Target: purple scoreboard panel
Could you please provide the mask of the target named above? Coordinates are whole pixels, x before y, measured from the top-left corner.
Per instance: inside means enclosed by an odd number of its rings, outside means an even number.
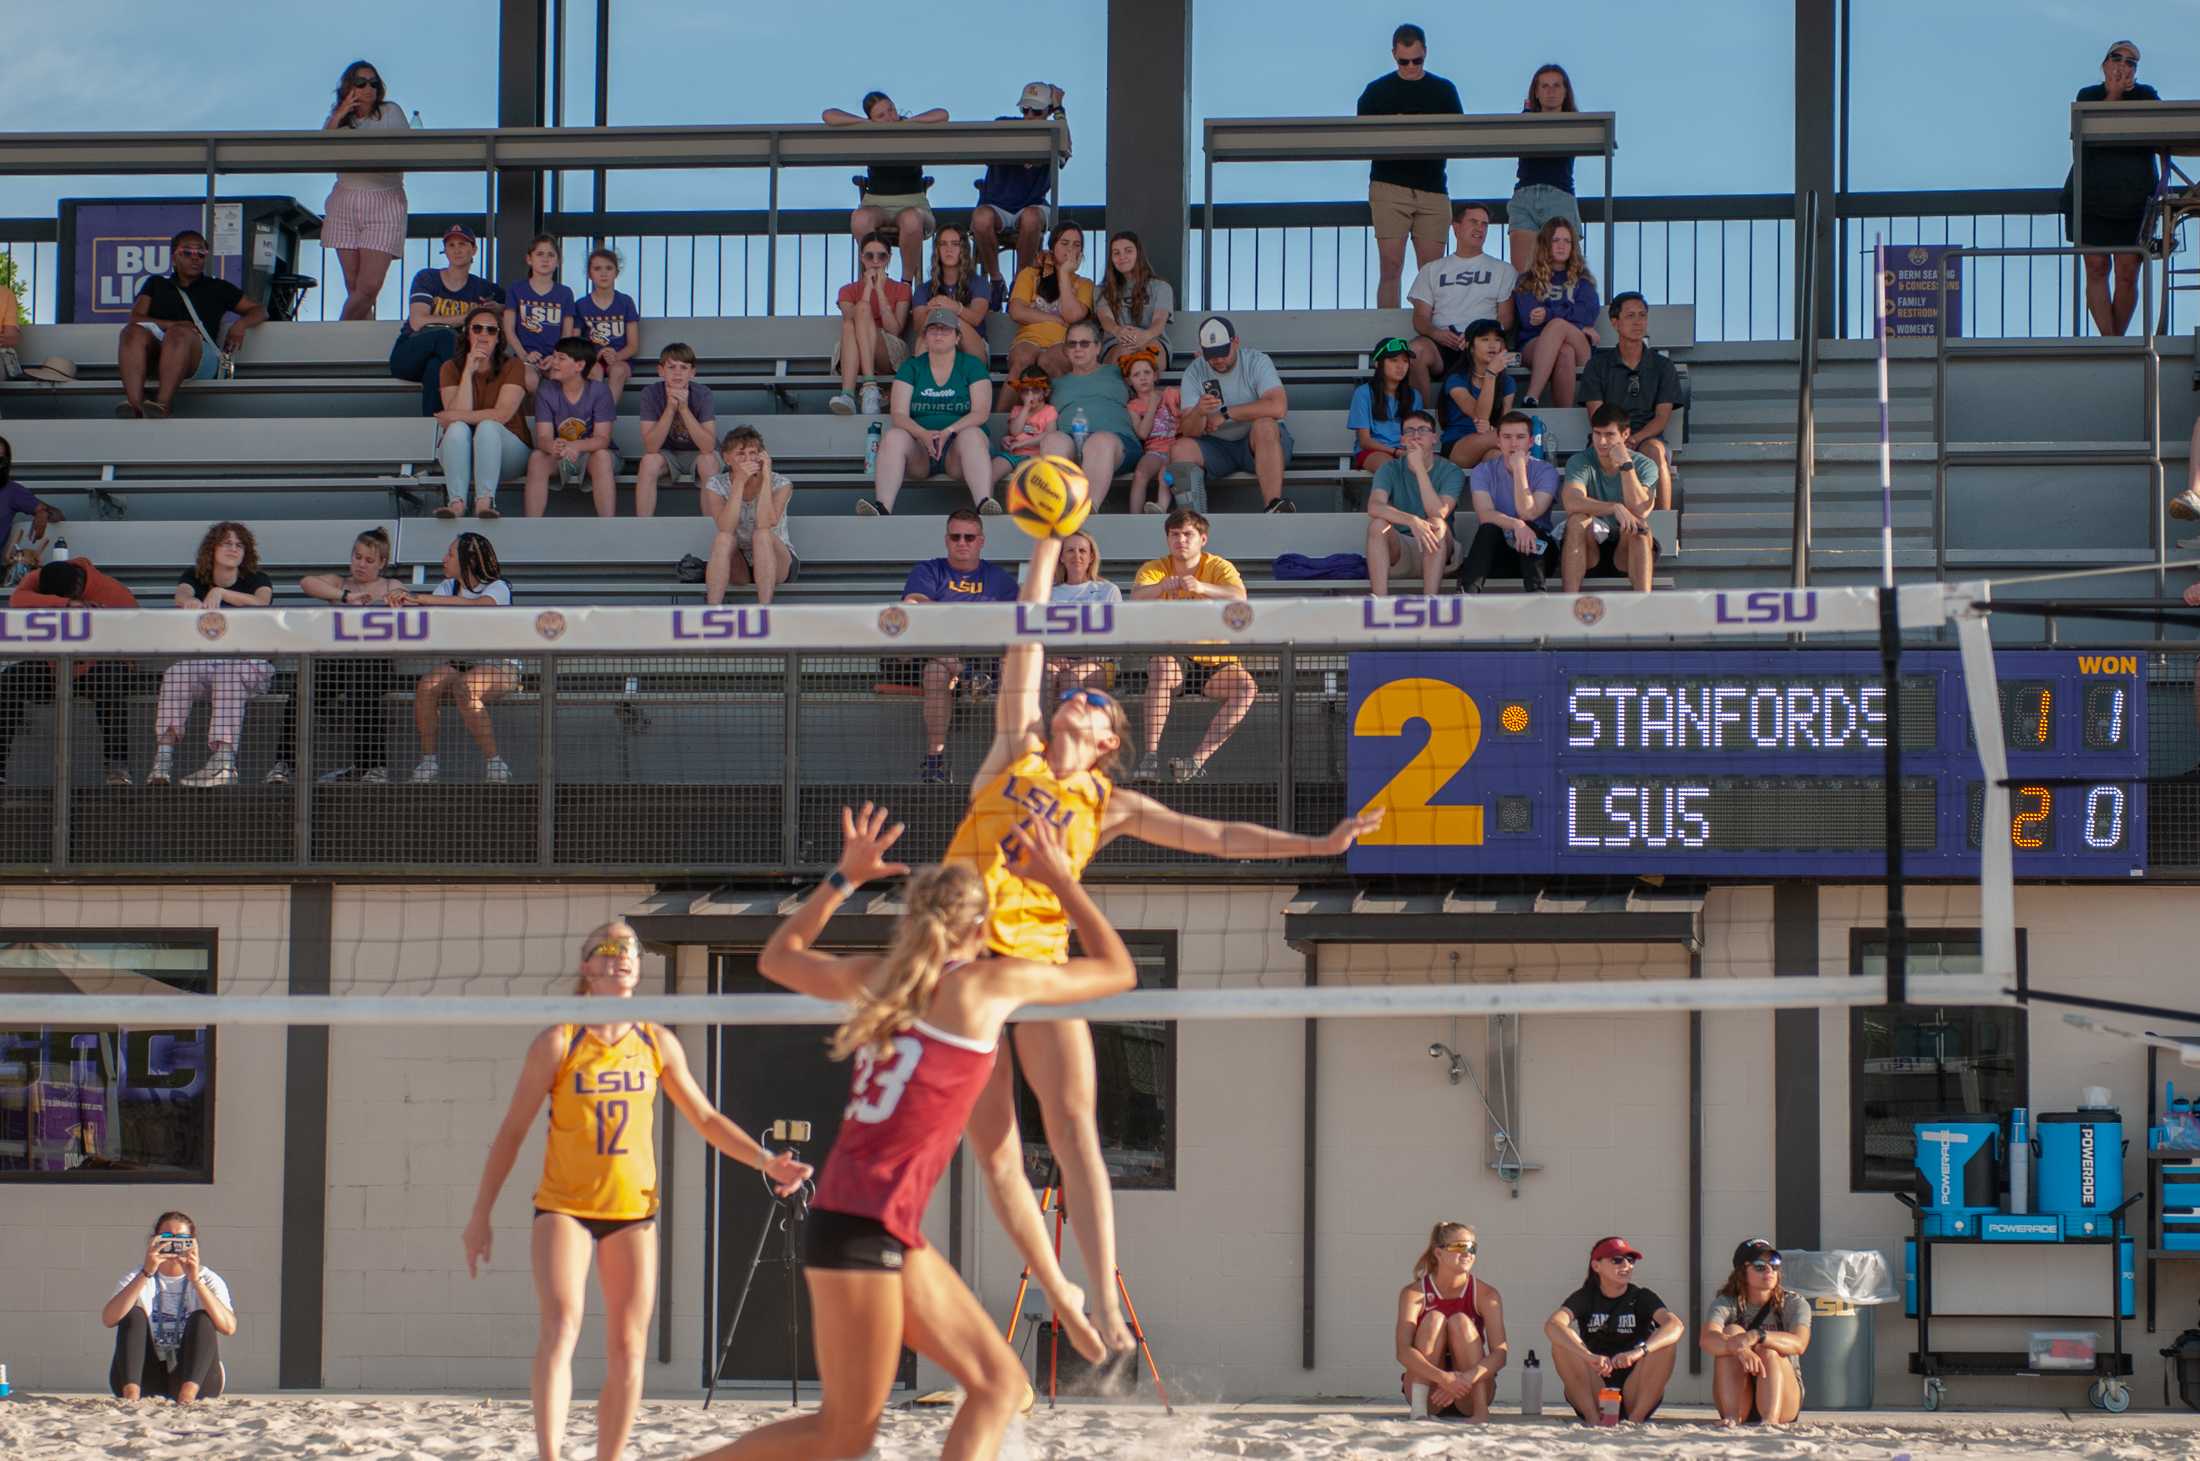
[[[1350,658],[1349,803],[1386,809],[1385,825],[1349,853],[1350,870],[1370,874],[1575,874],[1859,878],[1884,872],[1886,741],[1899,736],[1906,871],[1917,876],[1976,877],[1983,837],[2009,836],[2020,878],[2128,878],[2144,875],[2146,840],[2146,699],[2137,655],[2028,650],[1997,655],[2002,729],[2012,780],[2009,826],[1983,826],[1984,784],[1957,654],[1945,650],[1904,654],[1899,725],[1890,724],[1878,653],[1750,648],[1679,652],[1539,651],[1357,653]]]

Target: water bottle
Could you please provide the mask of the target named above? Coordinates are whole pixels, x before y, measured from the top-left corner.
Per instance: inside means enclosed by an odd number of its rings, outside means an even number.
[[[1543,419],[1538,415],[1531,415],[1532,442],[1531,457],[1540,460],[1547,460],[1545,447],[1545,428]]]
[[[8,1378],[6,1363],[0,1363],[0,1399],[5,1399],[11,1394],[11,1388]]]
[[[51,560],[57,562],[68,561],[71,555],[66,538],[57,536],[53,543],[50,554]]]
[[[868,425],[866,436],[865,465],[866,476],[875,477],[877,461],[883,430],[883,423],[874,418]]]
[[[1524,1363],[1521,1379],[1521,1392],[1520,1409],[1523,1416],[1540,1417],[1543,1410],[1542,1394],[1543,1372],[1534,1350],[1530,1350]]]
[[[420,112],[417,108],[412,111],[410,120],[412,128],[417,129],[421,129],[424,125],[422,121]]]
[[[1598,1391],[1598,1419],[1597,1424],[1601,1427],[1615,1427],[1619,1422],[1623,1397],[1620,1390],[1606,1385]]]
[[[1074,409],[1069,428],[1073,444],[1074,455],[1081,461],[1089,429],[1089,424],[1084,409],[1080,406]]]

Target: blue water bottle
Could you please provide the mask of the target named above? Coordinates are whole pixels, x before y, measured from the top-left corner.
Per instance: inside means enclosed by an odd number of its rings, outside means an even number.
[[[1547,460],[1545,445],[1545,425],[1540,415],[1530,415],[1532,435],[1531,456],[1539,460]]]
[[[865,452],[865,476],[875,477],[877,460],[883,431],[882,422],[873,418],[867,429],[867,442]]]
[[[1069,428],[1075,456],[1081,461],[1089,430],[1089,426],[1084,409],[1080,406],[1074,409]]]

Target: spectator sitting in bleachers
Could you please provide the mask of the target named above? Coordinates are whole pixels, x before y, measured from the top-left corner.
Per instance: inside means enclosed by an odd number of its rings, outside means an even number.
[[[7,541],[16,516],[20,514],[34,514],[43,510],[49,523],[62,522],[66,517],[60,508],[40,499],[21,483],[13,478],[13,463],[12,444],[4,437],[0,437],[0,541]]]
[[[223,355],[239,349],[249,329],[267,320],[265,307],[246,297],[236,285],[205,272],[211,254],[207,238],[197,230],[187,229],[175,234],[170,242],[171,273],[148,276],[141,285],[118,341],[118,363],[125,399],[114,411],[124,419],[164,418],[170,414],[177,389],[185,378],[213,380]],[[145,383],[149,370],[157,374],[157,392],[152,402],[145,399]],[[233,313],[237,317],[224,329],[223,318]]]
[[[589,343],[595,352],[589,378],[604,380],[615,403],[620,402],[633,372],[632,361],[641,343],[641,316],[635,300],[615,287],[623,266],[618,252],[607,247],[598,247],[588,255],[587,271],[591,287],[576,298],[573,308],[578,336]]]
[[[1495,319],[1506,333],[1514,326],[1513,298],[1518,276],[1512,265],[1482,252],[1489,226],[1489,210],[1481,203],[1467,202],[1454,210],[1454,252],[1421,268],[1408,290],[1415,332],[1410,380],[1424,402],[1437,401],[1434,382],[1455,373],[1467,356],[1467,326],[1482,319]]]
[[[1464,337],[1468,345],[1456,369],[1444,379],[1438,402],[1444,425],[1441,444],[1447,456],[1464,470],[1469,470],[1498,449],[1494,423],[1514,406],[1515,382],[1502,368],[1507,352],[1501,326],[1493,319],[1481,319],[1468,326]]]
[[[1144,448],[1128,410],[1129,389],[1120,371],[1100,363],[1100,333],[1098,323],[1089,317],[1070,326],[1065,341],[1071,367],[1053,382],[1053,402],[1057,417],[1053,431],[1041,442],[1044,453],[1078,459],[1087,475],[1093,512],[1102,509],[1114,476],[1136,461]],[[1081,444],[1076,424],[1081,420],[1085,424]]]
[[[53,542],[53,528],[59,516],[58,509],[40,502],[28,518],[19,519],[5,532],[4,547],[0,547],[0,561],[5,563],[4,586],[11,589],[42,567]]]
[[[759,605],[771,605],[777,585],[795,580],[801,568],[785,521],[794,484],[775,471],[759,430],[744,424],[726,433],[722,471],[706,480],[699,495],[704,511],[717,526],[706,567],[706,604],[721,605],[729,584],[755,585]]]
[[[1393,567],[1421,577],[1423,594],[1433,596],[1452,555],[1451,517],[1465,488],[1465,472],[1438,452],[1435,419],[1428,411],[1409,409],[1400,425],[1402,451],[1378,468],[1369,491],[1366,552],[1372,596],[1382,597],[1389,592],[1389,575]]]
[[[10,609],[135,609],[138,602],[129,590],[81,556],[44,565],[15,586],[8,601]],[[128,710],[129,666],[119,661],[78,659],[73,670],[76,693],[88,696],[99,729],[107,785],[128,785]],[[0,673],[0,785],[5,785],[6,759],[30,705],[53,703],[55,663],[40,659],[17,659]]]
[[[485,758],[485,780],[494,783],[510,782],[511,768],[498,752],[488,705],[520,688],[523,664],[515,658],[441,663],[421,677],[414,690],[414,720],[422,755],[410,778],[415,784],[438,781],[442,770],[437,750],[441,704],[447,698],[454,703],[466,728]],[[448,546],[441,564],[445,577],[432,593],[420,594],[399,588],[387,600],[394,607],[510,607],[513,595],[493,546],[482,534],[472,531],[459,533]]]
[[[1396,308],[1408,234],[1413,240],[1417,270],[1430,264],[1442,250],[1445,221],[1449,207],[1445,161],[1440,158],[1377,159],[1371,164],[1368,200],[1379,261],[1377,308]],[[1408,23],[1395,28],[1391,50],[1395,70],[1369,83],[1357,101],[1357,115],[1457,115],[1463,110],[1456,88],[1451,81],[1427,71],[1427,41],[1422,27]]]
[[[1609,403],[1595,408],[1590,417],[1590,450],[1575,453],[1566,469],[1559,502],[1566,516],[1563,541],[1562,580],[1566,593],[1577,593],[1586,576],[1626,576],[1637,592],[1650,592],[1656,549],[1646,517],[1655,504],[1660,471],[1654,459],[1628,446],[1627,414],[1623,407]]]
[[[492,303],[479,303],[463,318],[464,355],[443,360],[438,383],[443,407],[434,416],[442,430],[437,456],[445,474],[446,502],[435,510],[438,517],[448,519],[461,516],[471,495],[478,518],[491,521],[500,516],[494,502],[499,483],[523,471],[529,459],[526,418],[528,409],[524,364],[506,350],[501,308]]]
[[[1007,375],[1020,376],[1035,365],[1053,377],[1068,369],[1068,356],[1062,345],[1067,326],[1090,315],[1095,294],[1091,282],[1079,275],[1084,249],[1084,231],[1073,222],[1058,225],[1046,250],[1032,266],[1020,270],[1009,295],[1008,314],[1019,326],[1007,358]]]
[[[527,366],[526,386],[530,393],[538,389],[551,352],[564,339],[576,336],[578,327],[574,311],[576,301],[572,290],[557,279],[563,255],[556,237],[543,232],[532,239],[525,255],[529,273],[506,288],[504,320],[508,346]]]
[[[1160,387],[1159,350],[1151,349],[1118,359],[1117,365],[1129,388],[1127,407],[1135,432],[1141,439],[1141,450],[1131,483],[1129,510],[1133,513],[1166,511],[1161,478],[1169,468],[1170,456],[1177,438],[1177,426],[1181,410],[1181,396],[1177,387]],[[1151,487],[1155,499],[1149,504],[1146,495]]]
[[[690,346],[674,341],[659,352],[659,378],[643,388],[640,400],[640,422],[643,453],[637,468],[635,492],[637,517],[653,516],[659,477],[669,475],[674,482],[690,476],[706,485],[723,472],[723,464],[714,447],[718,436],[713,394],[710,388],[696,381],[696,354]],[[707,515],[713,511],[707,501],[701,504]]]
[[[990,350],[984,335],[988,317],[1006,291],[973,263],[968,236],[960,225],[942,224],[934,238],[931,272],[914,287],[911,318],[920,323],[936,303],[953,308],[960,318],[960,350],[982,361],[990,361]]]
[[[1670,508],[1674,477],[1670,450],[1664,437],[1680,399],[1680,378],[1668,357],[1645,344],[1649,320],[1648,304],[1640,292],[1628,291],[1615,296],[1608,310],[1615,335],[1615,345],[1594,351],[1581,376],[1579,397],[1592,416],[1603,404],[1616,404],[1628,415],[1628,445],[1655,460],[1659,474],[1656,507]]]
[[[978,199],[970,224],[981,264],[997,286],[1000,282],[999,254],[1006,248],[1014,247],[1019,272],[1035,263],[1045,233],[1050,224],[1049,168],[1044,164],[991,163],[977,183]],[[1066,165],[1071,155],[1062,88],[1035,81],[1022,88],[1017,115],[996,118],[1001,121],[1038,120],[1059,115],[1064,120],[1059,164]]]
[[[210,699],[209,760],[198,770],[184,777],[183,785],[197,787],[232,785],[238,781],[235,750],[249,700],[266,689],[274,670],[267,659],[233,658],[184,659],[169,666],[162,676],[158,693],[156,754],[146,785],[167,785],[173,778],[175,753],[194,703],[201,698]],[[273,580],[261,569],[255,538],[244,524],[227,520],[211,526],[202,539],[193,565],[183,572],[173,597],[177,608],[212,611],[269,605],[273,595]]]
[[[1156,655],[1148,660],[1148,684],[1141,725],[1144,749],[1129,779],[1151,781],[1160,776],[1159,749],[1174,696],[1180,691],[1219,702],[1216,711],[1192,755],[1170,760],[1171,779],[1182,784],[1205,776],[1207,764],[1249,712],[1257,693],[1257,683],[1236,657],[1191,655],[1189,678],[1183,661],[1174,655]],[[1197,511],[1178,507],[1164,522],[1167,553],[1140,566],[1129,597],[1137,601],[1247,598],[1242,578],[1233,563],[1207,551],[1209,520]]]
[[[1376,343],[1370,355],[1370,376],[1355,388],[1348,407],[1346,426],[1354,433],[1352,462],[1353,470],[1376,474],[1401,451],[1401,427],[1406,415],[1424,406],[1420,396],[1407,382],[1411,361],[1411,346],[1402,338],[1388,337]]]
[[[1563,219],[1571,225],[1578,252],[1582,223],[1574,190],[1574,159],[1570,157],[1521,157],[1518,162],[1515,192],[1508,203],[1508,255],[1515,272],[1525,276],[1541,256],[1542,232],[1551,221]],[[1569,75],[1561,65],[1545,63],[1532,75],[1522,113],[1574,113],[1578,111]]]
[[[1020,588],[1014,571],[983,559],[985,532],[983,517],[969,508],[958,508],[948,515],[945,527],[945,556],[916,562],[906,577],[902,602],[915,604],[1014,602]],[[964,681],[965,663],[957,657],[927,659],[922,670],[923,710],[926,754],[919,770],[919,782],[942,785],[949,779],[945,758],[945,744],[952,716],[953,696],[959,685],[974,695],[984,693],[992,683],[991,660],[972,665],[969,681]]]
[[[315,662],[313,707],[318,725],[341,713],[347,732],[341,743],[334,768],[317,776],[320,783],[332,784],[354,781],[377,785],[388,782],[388,730],[383,701],[395,685],[395,667],[389,659],[368,655],[336,655]],[[388,531],[378,526],[356,535],[346,571],[306,575],[299,590],[310,598],[333,605],[362,607],[386,605],[404,586],[388,574],[393,547]],[[277,764],[286,776],[269,780],[286,780],[295,758],[296,696],[286,712],[284,737]]]
[[[859,205],[850,215],[850,232],[859,243],[891,222],[896,228],[903,259],[903,282],[908,283],[918,278],[924,239],[935,225],[921,165],[898,163],[871,164],[860,185]],[[861,116],[831,106],[823,110],[822,121],[834,125],[907,122],[934,123],[950,120],[946,109],[937,107],[904,116],[884,92],[874,91],[863,96]]]
[[[985,362],[959,350],[959,316],[952,306],[935,303],[926,317],[921,341],[924,350],[903,363],[897,372],[890,396],[891,427],[882,434],[876,463],[875,498],[858,501],[858,515],[890,516],[905,477],[921,481],[938,471],[964,481],[980,511],[1000,511],[990,492],[994,476],[985,433],[992,409],[993,390]]]
[[[1549,462],[1532,456],[1532,422],[1524,412],[1506,412],[1497,425],[1498,453],[1479,464],[1468,478],[1468,491],[1477,528],[1468,543],[1459,579],[1461,593],[1479,594],[1493,572],[1518,572],[1524,591],[1541,593],[1554,544],[1552,511],[1561,487],[1559,472]]]
[[[336,252],[348,293],[340,317],[345,320],[371,320],[390,265],[403,254],[409,208],[402,173],[341,172],[324,205],[321,238],[323,248]],[[409,130],[404,108],[388,100],[378,68],[361,59],[347,66],[336,87],[334,105],[323,125],[324,130]]]
[[[1263,351],[1243,345],[1227,316],[1211,315],[1198,328],[1199,357],[1185,370],[1180,387],[1179,439],[1172,448],[1175,505],[1204,510],[1206,477],[1251,472],[1257,476],[1265,513],[1296,511],[1283,495],[1284,475],[1294,446],[1288,424],[1288,394],[1272,361]]]
[[[1121,589],[1103,576],[1102,561],[1095,539],[1081,530],[1064,538],[1060,551],[1059,574],[1050,591],[1051,602],[1059,603],[1116,605],[1122,603]],[[1049,695],[1055,701],[1079,689],[1109,690],[1117,667],[1111,659],[1072,656],[1051,658],[1047,664]]]
[[[1005,383],[1014,399],[995,455],[997,468],[1007,468],[1041,454],[1041,442],[1058,420],[1058,413],[1049,400],[1052,384],[1043,372],[1035,371]]]
[[[1566,218],[1552,218],[1542,226],[1535,247],[1535,262],[1523,274],[1514,298],[1521,354],[1530,374],[1522,404],[1525,409],[1536,410],[1547,385],[1557,406],[1570,408],[1576,400],[1576,376],[1593,354],[1598,338],[1594,325],[1601,307],[1596,282],[1579,248],[1578,229]]]
[[[528,517],[540,517],[546,513],[551,474],[557,471],[562,486],[577,486],[584,476],[589,482],[597,515],[605,519],[616,515],[616,479],[620,458],[611,441],[617,411],[606,385],[586,378],[593,351],[585,341],[569,338],[557,342],[544,363],[547,378],[534,395],[533,448],[526,465],[525,506]]]
[[[1102,359],[1113,363],[1122,356],[1152,348],[1160,351],[1164,365],[1168,356],[1164,333],[1175,304],[1172,285],[1154,276],[1138,235],[1127,229],[1114,233],[1108,243],[1109,264],[1094,306],[1104,340]]]
[[[407,317],[391,349],[389,364],[392,376],[422,383],[422,415],[434,416],[442,408],[440,390],[442,366],[466,343],[460,333],[471,310],[484,303],[495,308],[501,329],[503,294],[493,283],[470,273],[477,246],[473,235],[462,225],[453,223],[442,240],[448,262],[442,270],[423,268],[411,280]]]
[[[892,280],[887,271],[892,253],[883,237],[873,232],[860,242],[859,277],[840,288],[835,302],[841,316],[837,342],[830,362],[840,377],[840,390],[828,403],[833,413],[845,415],[857,413],[856,381],[865,376],[861,412],[866,415],[877,414],[881,405],[878,387],[867,377],[891,375],[909,355],[904,338],[912,293],[910,285]]]

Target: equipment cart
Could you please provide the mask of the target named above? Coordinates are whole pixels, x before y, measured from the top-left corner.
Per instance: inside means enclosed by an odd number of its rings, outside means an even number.
[[[2036,1247],[2033,1243],[1990,1241],[1974,1235],[1954,1236],[1928,1235],[1921,1205],[1908,1193],[1893,1194],[1912,1211],[1915,1260],[1917,1347],[1910,1356],[1910,1372],[1923,1378],[1923,1406],[1929,1410],[1939,1410],[1946,1398],[1945,1378],[1967,1376],[2025,1376],[2045,1378],[2092,1378],[2087,1397],[2093,1407],[2116,1414],[2128,1410],[2132,1395],[2125,1381],[2133,1372],[2133,1358],[2124,1346],[2124,1310],[2121,1260],[2126,1210],[2145,1195],[2135,1193],[2115,1209],[2111,1232],[2099,1236],[2062,1238],[2062,1244],[2103,1248],[2109,1259],[2111,1348],[2097,1354],[2093,1370],[2035,1369],[2028,1351],[1936,1351],[1931,1346],[1930,1327],[1933,1317],[1933,1252],[1940,1245],[1964,1245],[2006,1250],[2013,1259]],[[2072,1317],[2100,1318],[2096,1314]]]

